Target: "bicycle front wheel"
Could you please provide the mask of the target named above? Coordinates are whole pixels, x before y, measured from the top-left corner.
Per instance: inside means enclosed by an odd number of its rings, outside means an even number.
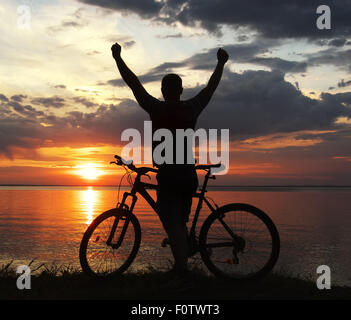
[[[235,281],[246,281],[256,279],[265,275],[272,270],[278,258],[280,249],[280,241],[278,232],[273,222],[264,212],[257,208],[246,204],[229,204],[220,208],[211,214],[205,221],[201,229],[199,240],[201,256],[205,264],[211,272],[217,276]]]
[[[107,211],[98,216],[90,225],[86,231],[81,242],[79,255],[81,266],[84,272],[94,277],[105,278],[117,275],[123,273],[130,265],[133,261],[139,249],[141,240],[141,232],[140,225],[134,214],[128,211],[116,208]]]

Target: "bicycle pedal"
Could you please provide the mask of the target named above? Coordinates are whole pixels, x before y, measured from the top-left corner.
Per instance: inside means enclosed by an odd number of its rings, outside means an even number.
[[[168,238],[164,238],[162,241],[161,246],[164,247],[165,247],[170,244],[169,239]]]

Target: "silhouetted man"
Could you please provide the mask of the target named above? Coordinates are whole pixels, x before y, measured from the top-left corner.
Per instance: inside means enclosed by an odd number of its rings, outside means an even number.
[[[218,63],[206,87],[194,98],[181,102],[180,97],[183,91],[182,80],[177,74],[167,74],[162,80],[161,90],[165,101],[161,101],[148,94],[137,77],[127,66],[121,57],[121,46],[115,42],[111,50],[122,78],[131,89],[138,103],[149,115],[152,122],[153,131],[164,128],[172,132],[174,142],[176,129],[195,129],[197,118],[209,102],[221,79],[224,66],[228,59],[228,53],[220,48],[217,53]],[[159,164],[157,178],[158,183],[157,198],[158,214],[168,236],[175,262],[174,269],[177,273],[182,274],[187,271],[187,262],[189,253],[188,240],[188,233],[186,225],[191,211],[192,196],[196,190],[198,182],[194,164],[187,164],[187,155],[184,151],[184,164],[176,164],[174,160],[172,164]],[[176,155],[175,141],[173,148],[173,159],[180,159]],[[153,150],[157,146],[153,143]]]

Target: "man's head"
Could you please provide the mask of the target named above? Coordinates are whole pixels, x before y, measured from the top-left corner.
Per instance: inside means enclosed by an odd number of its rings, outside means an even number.
[[[178,101],[180,98],[181,93],[182,95],[183,89],[182,84],[182,80],[178,75],[174,74],[167,74],[167,75],[163,77],[162,82],[161,90],[164,98],[166,101],[169,100],[173,100]]]

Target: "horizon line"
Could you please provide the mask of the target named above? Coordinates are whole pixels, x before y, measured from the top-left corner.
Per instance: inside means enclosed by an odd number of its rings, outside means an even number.
[[[208,186],[209,188],[214,187],[226,187],[245,188],[250,187],[248,188],[255,187],[334,187],[351,188],[351,185],[315,185],[308,184],[304,185],[214,185]],[[118,185],[91,185],[81,184],[83,185],[76,184],[72,185],[68,184],[0,184],[0,187],[13,186],[24,186],[41,187],[39,186],[46,187],[99,187],[118,187]],[[130,185],[119,185],[122,187],[130,187]]]

